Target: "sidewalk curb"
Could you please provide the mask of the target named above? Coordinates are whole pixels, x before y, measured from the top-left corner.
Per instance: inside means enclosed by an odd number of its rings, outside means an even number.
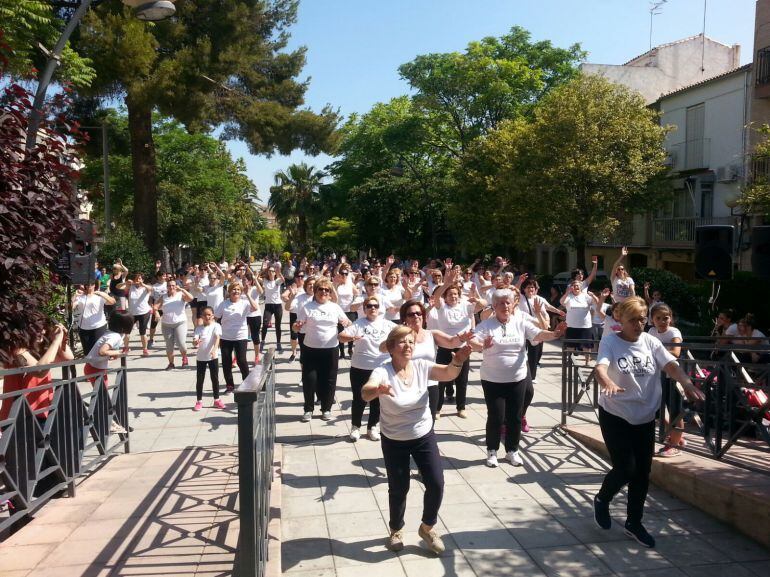
[[[271,485],[270,500],[270,520],[268,526],[268,556],[265,574],[268,577],[280,577],[282,572],[281,563],[281,543],[282,539],[281,530],[282,502],[282,457],[283,449],[282,444],[276,443],[274,449],[273,477]]]

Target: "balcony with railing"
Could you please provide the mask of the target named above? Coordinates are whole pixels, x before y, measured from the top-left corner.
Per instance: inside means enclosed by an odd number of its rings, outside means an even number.
[[[667,146],[668,159],[668,163],[672,171],[677,172],[691,171],[709,168],[710,160],[711,138],[698,138],[684,141]]]
[[[764,156],[756,156],[751,159],[751,164],[750,183],[765,183],[770,182],[770,157]]]
[[[658,248],[693,248],[695,239],[695,230],[697,226],[718,224],[723,225],[733,224],[733,217],[691,217],[657,218],[653,220],[652,246]]]

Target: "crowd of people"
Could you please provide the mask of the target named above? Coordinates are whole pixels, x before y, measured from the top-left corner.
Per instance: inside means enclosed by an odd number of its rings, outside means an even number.
[[[624,265],[625,247],[612,267],[609,286],[595,293],[589,289],[597,274],[598,260],[594,257],[590,274],[576,268],[563,295],[554,287],[545,299],[535,278],[512,268],[502,256],[486,267],[478,260],[464,267],[450,259],[429,261],[423,266],[416,260],[396,261],[395,257],[350,262],[344,257],[315,263],[304,259],[263,260],[258,267],[243,261],[186,265],[173,274],[162,272],[159,261],[149,283],[141,272],[132,274],[120,261],[78,292],[73,300],[79,338],[91,381],[106,372],[109,359],[130,352],[130,332],[137,329],[143,357],[151,353],[160,324],[169,370],[188,366],[190,348],[196,354],[195,411],[203,409],[205,377],[209,374],[215,409],[227,407],[220,396],[220,363],[227,396],[234,388],[233,367],[246,379],[251,367],[260,362],[269,329],[274,328],[276,355],[283,355],[284,311],[289,313],[289,363],[300,362],[304,401],[300,420],[310,422],[318,404],[322,421],[332,419],[341,359],[348,359],[352,395],[350,441],[359,442],[367,406],[366,438],[381,443],[389,485],[390,512],[388,545],[395,551],[403,547],[403,522],[411,458],[415,461],[426,489],[422,522],[418,531],[430,549],[439,554],[445,547],[434,527],[443,496],[443,476],[434,424],[451,403],[458,418],[467,418],[467,393],[472,353],[481,353],[480,378],[486,410],[486,466],[497,467],[501,440],[509,463],[522,466],[521,433],[530,431],[526,413],[533,398],[544,341],[564,339],[564,346],[583,353],[587,366],[593,357],[597,380],[601,387],[599,422],[613,465],[594,501],[595,521],[603,530],[611,527],[610,502],[624,485],[630,486],[625,532],[649,548],[655,543],[641,522],[654,448],[655,418],[663,394],[677,382],[694,401],[704,397],[676,362],[682,337],[662,293],[645,282],[641,299]],[[763,340],[750,315],[734,323],[731,311],[722,312],[716,328],[725,337]],[[71,356],[60,328],[40,346],[40,362]],[[658,455],[675,457],[684,441],[678,421]],[[680,406],[671,406],[668,414],[680,415]]]

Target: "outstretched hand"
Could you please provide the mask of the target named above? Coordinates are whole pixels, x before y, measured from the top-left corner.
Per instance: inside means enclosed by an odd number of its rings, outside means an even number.
[[[392,387],[386,383],[380,383],[377,388],[376,391],[377,396],[387,395],[391,397],[396,397]]]
[[[462,364],[470,357],[472,350],[471,346],[466,342],[462,347],[452,354],[452,364]]]

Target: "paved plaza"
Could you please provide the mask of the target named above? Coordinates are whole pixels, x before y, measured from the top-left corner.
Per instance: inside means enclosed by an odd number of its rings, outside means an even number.
[[[332,422],[320,421],[318,411],[310,423],[301,423],[302,401],[298,363],[288,363],[288,352],[278,356],[276,380],[278,442],[282,445],[281,525],[282,571],[295,577],[364,575],[368,577],[519,575],[770,576],[770,552],[694,508],[652,487],[644,522],[657,539],[657,548],[646,550],[623,535],[624,494],[613,507],[614,528],[606,533],[594,527],[590,502],[607,468],[606,462],[557,430],[560,406],[560,351],[547,344],[534,401],[528,416],[533,429],[523,437],[524,467],[515,468],[502,461],[498,469],[484,467],[484,407],[476,358],[472,363],[468,419],[460,419],[446,407],[437,428],[445,469],[446,488],[438,528],[445,536],[447,551],[438,559],[421,547],[417,533],[423,492],[415,474],[408,502],[405,549],[397,555],[384,548],[387,531],[387,482],[379,445],[364,438],[355,443],[348,442],[351,394],[348,379],[349,361],[341,361],[337,401]],[[225,411],[213,409],[208,396],[203,411],[194,412],[194,369],[164,371],[166,358],[157,348],[149,359],[130,354],[129,384],[132,426],[131,455],[119,455],[80,484],[76,498],[53,500],[32,522],[0,546],[0,577],[164,575],[230,576],[237,548],[237,505],[236,412],[231,396]]]

